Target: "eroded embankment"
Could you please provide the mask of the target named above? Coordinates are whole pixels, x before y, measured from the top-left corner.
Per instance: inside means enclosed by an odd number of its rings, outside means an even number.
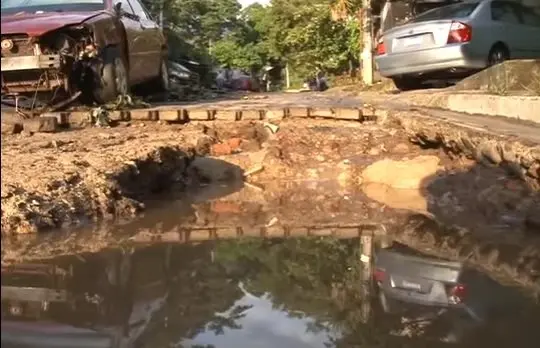
[[[188,219],[170,220],[178,212],[172,211],[119,227],[96,229],[83,237],[75,236],[46,244],[34,241],[12,244],[8,253],[3,250],[3,260],[56,253],[104,248],[111,238],[121,242],[136,242],[132,235],[146,236],[140,242],[175,236],[179,242],[190,228],[215,237],[255,228],[260,237],[268,236],[269,227],[282,228],[284,237],[295,226],[309,232],[309,226],[352,226],[365,223],[384,224],[397,239],[479,262],[529,285],[537,284],[540,271],[538,171],[540,164],[539,146],[417,117],[413,112],[391,114],[371,122],[339,122],[327,120],[282,120],[267,128],[260,122],[213,123],[178,125],[151,125],[109,129],[89,129],[79,132],[2,139],[2,232],[8,234],[40,230],[106,218],[132,216],[145,207],[144,203],[159,192],[183,189],[193,183],[234,180],[242,176],[242,170],[254,173],[248,177],[248,187],[238,193],[204,203],[194,202]],[[415,228],[409,220],[411,213],[428,220]],[[291,183],[308,180],[307,187],[300,189]],[[326,186],[319,181],[336,180],[335,186]]]

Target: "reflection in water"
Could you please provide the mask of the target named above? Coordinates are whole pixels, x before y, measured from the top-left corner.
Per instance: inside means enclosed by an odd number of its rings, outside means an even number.
[[[259,297],[251,294],[240,284],[244,296],[233,304],[233,308],[224,313],[217,315],[222,315],[226,318],[234,315],[235,310],[246,308],[240,318],[236,319],[237,327],[225,330],[212,328],[211,325],[207,326],[207,330],[197,335],[192,339],[182,341],[182,345],[189,346],[197,345],[230,348],[243,346],[248,347],[272,348],[277,346],[295,348],[324,348],[330,337],[335,338],[338,334],[325,327],[322,331],[317,327],[314,319],[290,315],[282,309],[274,307],[271,294],[265,294]]]
[[[109,249],[101,252],[72,255],[2,267],[2,347],[225,347],[396,347],[443,346],[446,337],[472,319],[452,316],[440,321],[427,316],[390,315],[383,310],[375,293],[372,299],[362,299],[358,238],[342,240],[330,238],[264,239],[259,238],[207,242],[196,244],[176,244],[166,243],[137,247]],[[535,347],[539,339],[536,326],[539,310],[511,292],[502,292],[495,302],[508,303],[514,295],[513,306],[490,312],[482,326],[477,326],[459,338],[458,346],[483,347]],[[496,294],[502,286],[493,281],[488,283],[485,293]],[[367,300],[371,305],[371,315],[366,319],[361,307]]]

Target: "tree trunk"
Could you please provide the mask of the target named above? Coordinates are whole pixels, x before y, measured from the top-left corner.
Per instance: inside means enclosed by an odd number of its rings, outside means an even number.
[[[362,43],[363,51],[362,49],[361,59],[362,75],[363,83],[368,86],[373,84],[373,40],[372,36],[371,13],[372,15],[371,6],[371,0],[363,0],[362,7]]]

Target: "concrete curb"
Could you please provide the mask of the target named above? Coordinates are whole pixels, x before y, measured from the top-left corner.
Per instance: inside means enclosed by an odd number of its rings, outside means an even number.
[[[461,93],[427,95],[419,97],[405,94],[402,96],[408,98],[407,102],[414,105],[428,107],[438,107],[452,111],[470,114],[479,114],[493,116],[501,116],[520,120],[531,121],[536,123],[540,123],[540,96],[504,96],[468,93]]]

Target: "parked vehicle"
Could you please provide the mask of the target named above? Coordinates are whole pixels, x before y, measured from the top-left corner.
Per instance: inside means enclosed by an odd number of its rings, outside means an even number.
[[[153,93],[158,89],[166,90],[169,84],[167,65],[167,44],[162,32],[139,0],[3,0],[1,4],[1,53],[2,93],[29,93],[46,92],[55,96],[62,94],[69,96],[80,92],[99,103],[105,103],[115,99],[118,95],[127,93],[133,86],[149,83],[153,85]]]
[[[397,88],[404,90],[419,88],[427,80],[444,80],[462,78],[474,72],[510,59],[540,59],[540,15],[531,8],[514,1],[490,0],[467,0],[460,3],[439,7],[420,14],[402,25],[397,26],[383,33],[377,45],[376,60],[381,76],[392,78]]]
[[[397,315],[401,323],[406,322],[412,323],[431,322],[445,323],[446,332],[437,331],[438,338],[447,342],[456,342],[461,340],[466,334],[493,319],[499,314],[509,310],[519,301],[519,297],[509,289],[503,287],[492,279],[461,262],[454,261],[423,255],[403,245],[397,243],[391,248],[377,250],[375,257],[375,269],[374,276],[377,289],[378,300],[384,312],[388,315]]]

